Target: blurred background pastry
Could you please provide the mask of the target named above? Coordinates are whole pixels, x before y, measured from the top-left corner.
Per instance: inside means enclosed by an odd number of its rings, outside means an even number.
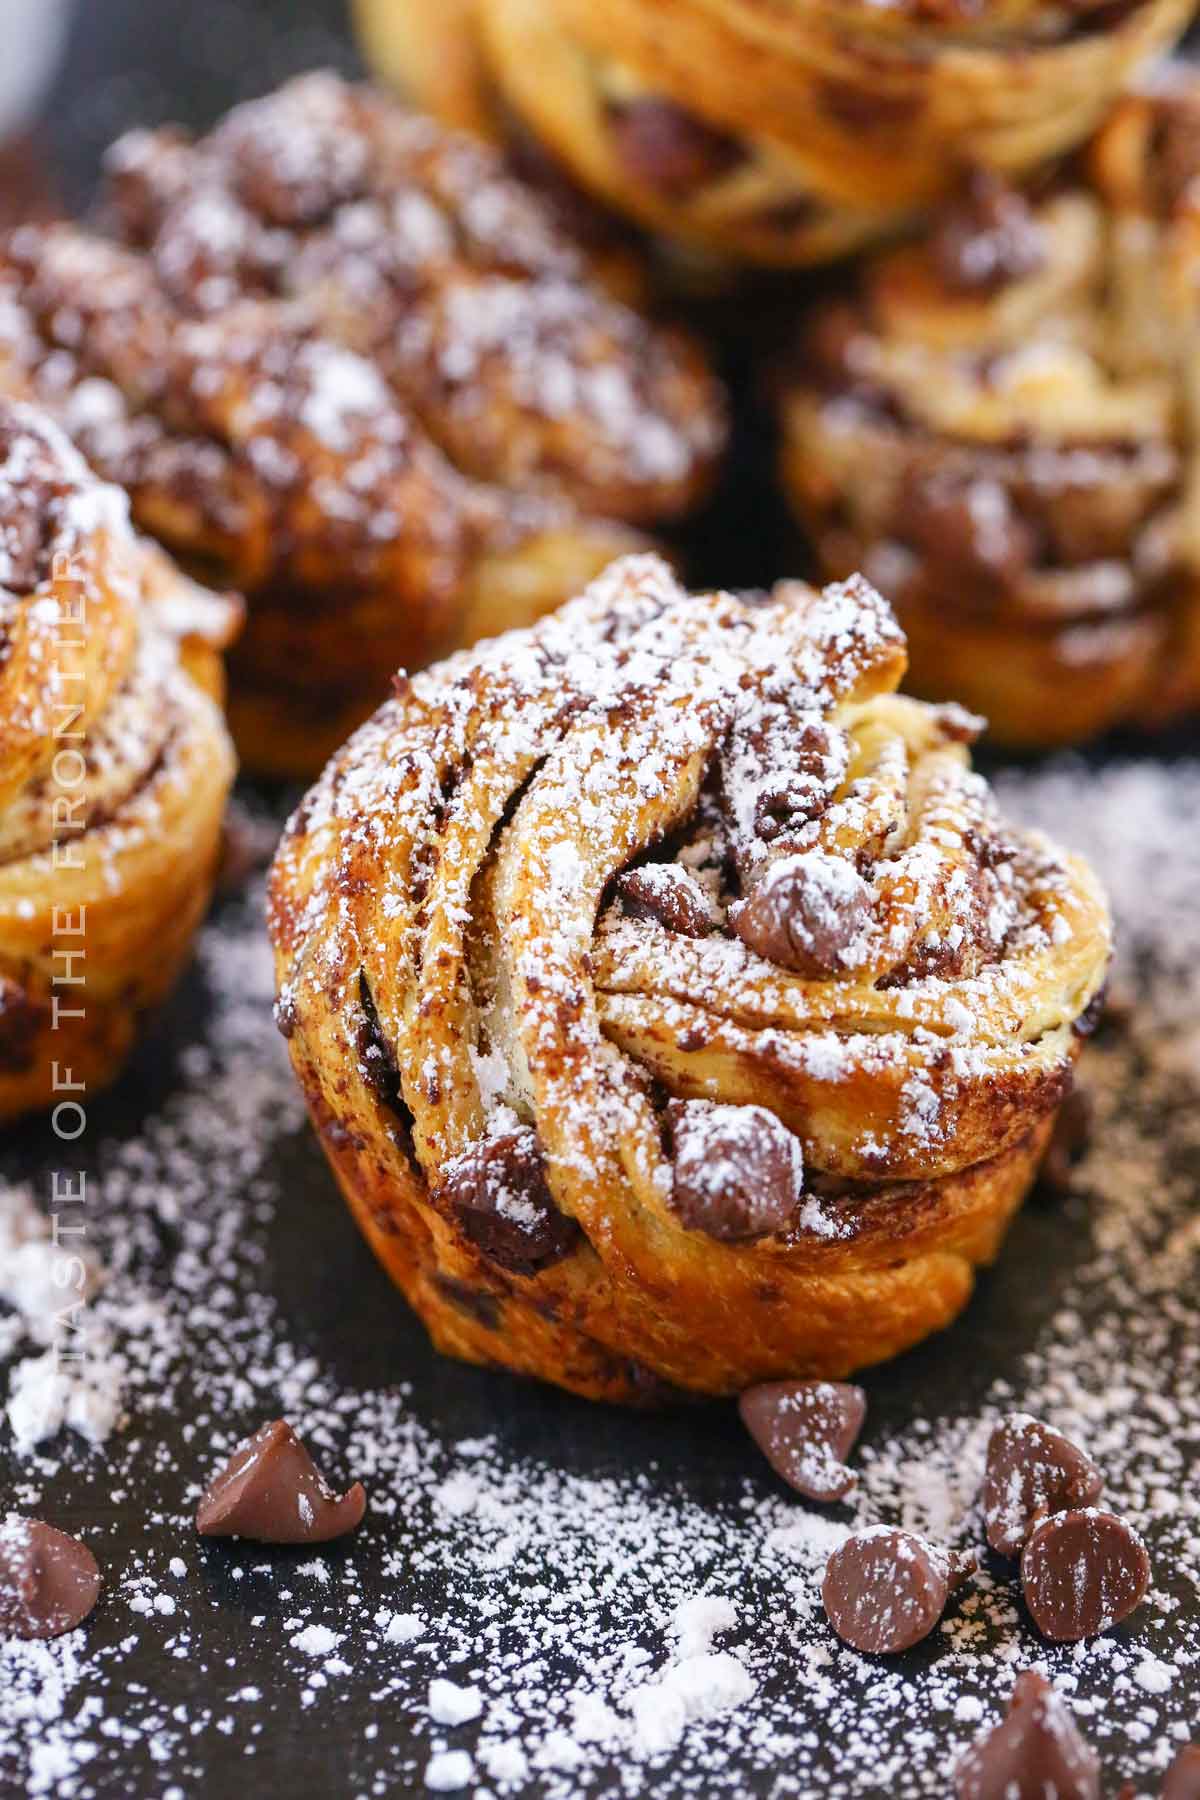
[[[786,582],[757,602],[686,594],[657,557],[622,560],[555,616],[413,677],[342,750],[292,818],[275,861],[270,902],[282,1028],[322,1144],[366,1237],[445,1351],[546,1378],[589,1397],[649,1403],[676,1389],[727,1394],[776,1376],[837,1375],[896,1353],[955,1317],[1032,1181],[1106,976],[1110,947],[1106,904],[1087,866],[1005,823],[966,749],[980,721],[897,695],[904,641],[884,602],[861,579],[818,591]]]
[[[861,568],[895,601],[910,642],[912,687],[929,697],[955,696],[987,715],[997,740],[1025,748],[1079,742],[1120,724],[1158,725],[1200,706],[1200,421],[1197,371],[1200,257],[1200,80],[1183,67],[1168,68],[1119,103],[1082,156],[1026,194],[978,174],[922,241],[868,261],[850,298],[829,300],[807,320],[782,400],[784,484],[830,576]]]
[[[380,699],[393,672],[545,612],[651,527],[681,516],[704,495],[724,444],[724,397],[697,349],[597,289],[579,249],[488,151],[365,90],[318,74],[234,112],[199,144],[175,130],[133,134],[113,149],[103,210],[110,238],[67,225],[22,228],[0,250],[0,385],[50,407],[96,467],[131,493],[136,518],[201,579],[246,593],[248,626],[232,660],[231,720],[245,764],[269,775],[311,774]]]
[[[0,1121],[62,1099],[68,1106],[115,1078],[148,1010],[170,992],[211,894],[234,758],[219,706],[222,685],[220,652],[238,625],[238,606],[184,579],[158,548],[133,536],[124,494],[98,481],[55,425],[30,408],[0,401],[0,851]]]
[[[880,5],[873,0],[675,0],[667,7],[650,0],[461,0],[432,12],[421,0],[355,0],[363,43],[376,66],[426,107],[452,122],[507,140],[516,120],[585,191],[658,236],[726,261],[788,266],[828,260],[900,228],[920,209],[945,196],[964,167],[1015,175],[1043,164],[1086,138],[1139,67],[1182,34],[1193,0],[1138,0],[1116,9],[1097,0],[1068,4],[1021,0]]]

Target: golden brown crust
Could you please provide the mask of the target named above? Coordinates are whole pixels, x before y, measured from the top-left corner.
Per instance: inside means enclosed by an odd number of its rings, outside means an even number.
[[[821,310],[807,327],[800,367],[783,391],[783,481],[829,575],[861,566],[895,601],[909,638],[914,690],[934,698],[951,694],[987,715],[997,740],[1027,747],[1076,743],[1121,724],[1160,725],[1200,705],[1200,535],[1195,528],[1198,457],[1196,272],[1200,265],[1200,83],[1171,71],[1122,103],[1089,148],[1083,168],[1035,200],[981,184],[918,245],[887,254],[868,267],[855,300]]]
[[[419,55],[416,0],[358,0],[359,27],[377,64],[434,112],[502,137],[506,112],[523,120],[579,183],[646,228],[728,259],[785,265],[825,260],[895,231],[918,209],[945,195],[963,166],[1020,174],[1084,140],[1136,69],[1181,34],[1193,9],[1190,0],[1147,0],[1117,9],[1097,4],[881,5],[858,0],[540,0],[461,0],[454,10],[452,52],[430,58]]]
[[[333,761],[292,822],[273,868],[270,909],[283,1028],[316,1126],[356,1217],[442,1348],[542,1376],[590,1395],[637,1402],[671,1389],[726,1393],[775,1374],[838,1373],[891,1354],[953,1318],[1030,1182],[1108,963],[1108,916],[1089,871],[1041,842],[1008,833],[966,755],[970,717],[895,696],[904,644],[880,599],[859,581],[818,594],[791,584],[758,605],[684,594],[656,558],[616,564],[588,593],[545,622],[415,677]]]
[[[0,951],[0,1121],[61,1100],[70,1109],[117,1075],[144,1013],[168,993],[211,893],[234,757],[219,710],[220,654],[240,616],[234,603],[193,587],[156,548],[133,537],[124,496],[96,480],[57,429],[29,407],[0,405]]]
[[[0,387],[50,408],[96,468],[129,491],[137,520],[201,579],[241,589],[250,601],[248,626],[233,658],[234,720],[243,760],[266,773],[308,775],[381,698],[394,668],[418,666],[486,632],[532,621],[640,540],[633,527],[684,511],[704,490],[722,444],[722,398],[693,347],[598,293],[586,280],[576,248],[487,152],[362,90],[317,75],[232,114],[199,145],[173,132],[134,135],[112,153],[109,211],[132,244],[119,245],[65,224],[16,232],[0,250]]]

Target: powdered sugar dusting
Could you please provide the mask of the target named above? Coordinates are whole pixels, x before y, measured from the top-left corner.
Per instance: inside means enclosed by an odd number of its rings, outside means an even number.
[[[91,1304],[128,1361],[128,1424],[96,1455],[66,1434],[14,1469],[12,1504],[53,1516],[72,1501],[107,1577],[106,1595],[88,1627],[55,1644],[0,1647],[0,1770],[38,1795],[113,1792],[114,1767],[184,1790],[222,1745],[264,1747],[275,1732],[338,1737],[348,1793],[422,1790],[473,1793],[731,1795],[787,1778],[799,1790],[943,1796],[953,1758],[1006,1700],[1016,1668],[1035,1664],[1054,1676],[1113,1775],[1152,1791],[1176,1744],[1194,1732],[1199,1645],[1200,1507],[1192,1471],[1200,1427],[1196,1195],[1200,1070],[1193,1043],[1200,991],[1200,765],[1125,764],[1097,774],[1065,765],[1000,781],[1007,812],[1079,843],[1112,889],[1124,937],[1117,980],[1134,996],[1132,1022],[1089,1051],[1098,1130],[1079,1173],[1080,1198],[1027,1217],[1012,1253],[961,1328],[903,1365],[865,1377],[871,1403],[852,1506],[818,1511],[783,1493],[722,1409],[644,1424],[427,1360],[414,1332],[377,1346],[387,1369],[345,1359],[363,1308],[385,1319],[349,1222],[317,1206],[311,1224],[355,1286],[342,1336],[308,1333],[304,1262],[290,1253],[303,1190],[329,1187],[269,1018],[270,970],[255,906],[233,907],[204,934],[201,972],[213,998],[205,1033],[185,1045],[167,1098],[150,1089],[140,1130],[95,1148],[94,1247],[110,1276]],[[1050,1648],[1030,1628],[1005,1565],[992,1561],[925,1648],[881,1668],[831,1638],[817,1596],[825,1561],[853,1524],[898,1523],[946,1547],[979,1543],[978,1488],[991,1423],[1018,1407],[1084,1442],[1107,1473],[1106,1503],[1131,1517],[1155,1559],[1152,1599],[1119,1633],[1076,1648]],[[245,1548],[193,1547],[188,1520],[201,1485],[246,1429],[284,1410],[333,1475],[365,1480],[372,1508],[351,1549],[299,1565]],[[962,1411],[925,1416],[932,1369],[955,1362]],[[430,1704],[434,1682],[480,1699],[476,1717],[438,1718]],[[349,1730],[353,1696],[367,1691],[384,1730]],[[1036,1307],[1017,1302],[1032,1248],[1045,1285]],[[127,1679],[153,1643],[153,1692]],[[465,1713],[440,1687],[438,1713]],[[120,1520],[138,1519],[137,1550]],[[271,1686],[250,1677],[269,1660]]]

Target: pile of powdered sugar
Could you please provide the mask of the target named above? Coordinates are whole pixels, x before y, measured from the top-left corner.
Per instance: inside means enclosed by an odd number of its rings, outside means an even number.
[[[458,1378],[422,1353],[410,1386],[352,1380],[346,1343],[311,1340],[276,1266],[286,1231],[307,1229],[297,1188],[317,1194],[324,1177],[270,1013],[271,968],[256,904],[230,905],[201,940],[201,975],[212,995],[205,1026],[134,1136],[99,1142],[89,1152],[89,1249],[98,1269],[86,1309],[106,1368],[119,1357],[124,1420],[96,1445],[68,1430],[20,1452],[3,1426],[9,1505],[79,1529],[102,1563],[106,1595],[86,1627],[57,1643],[0,1645],[0,1775],[73,1800],[145,1789],[180,1800],[233,1755],[262,1759],[278,1734],[337,1749],[337,1791],[659,1795],[833,1792],[944,1795],[951,1763],[1031,1664],[1052,1674],[1116,1777],[1150,1793],[1176,1742],[1195,1734],[1200,1673],[1200,1105],[1200,764],[1127,764],[1097,773],[1062,763],[999,781],[1006,810],[1089,852],[1111,891],[1122,930],[1118,985],[1134,1001],[1128,1024],[1104,1032],[1088,1054],[1098,1121],[1073,1200],[1034,1210],[1018,1230],[1046,1243],[1044,1302],[1019,1343],[1004,1333],[1004,1265],[961,1331],[901,1367],[866,1377],[871,1403],[852,1503],[819,1510],[784,1493],[747,1439],[743,1459],[724,1414],[664,1419],[653,1431],[604,1409],[546,1401],[576,1437],[594,1425],[596,1456],[523,1453],[537,1396],[500,1376],[461,1377],[494,1398],[486,1432],[448,1430]],[[1152,1598],[1125,1628],[1080,1647],[1050,1647],[1036,1636],[1004,1564],[993,1560],[926,1647],[888,1663],[860,1657],[830,1635],[818,1599],[824,1562],[853,1524],[896,1519],[952,1546],[980,1543],[977,1491],[990,1422],[1018,1406],[1077,1436],[1108,1473],[1107,1500],[1144,1532],[1156,1563]],[[283,1412],[336,1479],[362,1478],[371,1504],[359,1536],[324,1554],[199,1545],[189,1523],[202,1483],[242,1434]],[[24,1297],[7,1281],[0,1330],[0,1382],[44,1351],[33,1276]],[[922,1402],[922,1371],[971,1355],[963,1411],[932,1417]],[[0,1200],[0,1233],[38,1242],[25,1195]],[[43,1170],[31,1163],[28,1193],[45,1194]]]

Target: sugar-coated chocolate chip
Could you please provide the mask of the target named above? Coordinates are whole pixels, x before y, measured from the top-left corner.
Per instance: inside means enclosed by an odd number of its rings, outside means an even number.
[[[1011,1414],[996,1426],[989,1441],[983,1496],[987,1540],[992,1549],[1006,1556],[1018,1556],[1036,1525],[1052,1514],[1093,1505],[1103,1489],[1103,1475],[1090,1458],[1064,1435],[1026,1414]]]
[[[671,1101],[667,1109],[674,1157],[672,1204],[683,1224],[721,1241],[736,1241],[783,1229],[794,1214],[802,1193],[803,1163],[800,1141],[767,1109],[756,1105],[728,1105],[697,1101]]]
[[[988,293],[1017,280],[1026,279],[1043,268],[1046,256],[1045,236],[1025,196],[993,174],[981,170],[973,172],[958,203],[948,209],[932,238],[934,260],[946,284],[959,291]]]
[[[858,1477],[844,1462],[861,1430],[867,1408],[864,1390],[852,1384],[813,1380],[805,1382],[778,1381],[760,1384],[740,1395],[739,1410],[745,1426],[776,1472],[797,1491],[815,1501],[839,1500],[855,1486]]]
[[[1025,1547],[1020,1566],[1025,1603],[1041,1633],[1054,1641],[1073,1642],[1099,1634],[1125,1619],[1142,1601],[1150,1583],[1150,1559],[1141,1538],[1125,1520],[1109,1512],[1091,1508],[1055,1514],[1036,1528]]]
[[[446,1165],[440,1194],[468,1238],[490,1260],[514,1273],[531,1274],[564,1257],[579,1237],[579,1225],[556,1207],[547,1182],[543,1155],[534,1129],[525,1127],[477,1140]]]
[[[50,1639],[76,1628],[90,1613],[97,1602],[101,1581],[94,1555],[83,1543],[45,1523],[10,1513],[0,1520],[0,1638]]]
[[[771,864],[747,898],[731,909],[730,920],[736,933],[752,951],[775,964],[814,978],[828,978],[853,966],[855,948],[872,922],[872,891],[849,861],[817,850],[782,858]]]
[[[635,917],[655,920],[671,932],[694,938],[706,937],[712,928],[702,889],[688,870],[676,863],[650,864],[627,872],[618,879],[617,889],[625,909]]]
[[[267,1423],[239,1447],[205,1492],[196,1514],[196,1529],[203,1536],[238,1537],[269,1544],[305,1544],[331,1541],[355,1530],[363,1518],[367,1501],[363,1487],[356,1482],[342,1497],[335,1494],[321,1477],[304,1445],[284,1420]]]
[[[1064,1701],[1045,1678],[1031,1670],[1018,1676],[1005,1720],[984,1734],[966,1752],[955,1770],[955,1793],[958,1800],[1056,1800],[1099,1800],[1101,1789],[1099,1760],[1080,1734]]]
[[[839,1637],[854,1648],[869,1654],[894,1654],[912,1647],[930,1634],[941,1619],[951,1591],[969,1577],[974,1565],[971,1559],[954,1558],[914,1533],[879,1525],[854,1534],[828,1560],[821,1596],[830,1622]]]
[[[732,169],[744,155],[738,142],[674,103],[661,98],[647,97],[614,104],[610,109],[610,127],[617,155],[630,175],[668,198],[681,198]]]
[[[1180,1750],[1169,1767],[1163,1783],[1161,1800],[1200,1800],[1200,1744],[1191,1744]]]

